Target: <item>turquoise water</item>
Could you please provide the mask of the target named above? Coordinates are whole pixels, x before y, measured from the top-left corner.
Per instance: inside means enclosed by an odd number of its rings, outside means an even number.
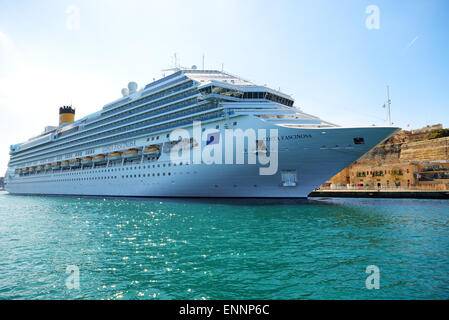
[[[120,199],[53,197],[29,197],[9,195],[3,192],[0,197],[0,299],[390,299],[449,299],[449,201],[398,200],[324,199],[309,201],[263,201],[160,199]],[[380,270],[380,290],[368,290],[365,286],[367,265],[377,265]],[[66,287],[66,269],[70,264],[79,268],[79,290]]]

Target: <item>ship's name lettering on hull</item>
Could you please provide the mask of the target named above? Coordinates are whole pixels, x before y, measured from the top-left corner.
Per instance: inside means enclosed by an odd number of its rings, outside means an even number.
[[[313,135],[309,134],[295,134],[293,135],[286,135],[277,137],[278,141],[299,140],[300,139],[311,139]],[[275,137],[268,137],[267,136],[266,141],[269,141],[275,139]]]

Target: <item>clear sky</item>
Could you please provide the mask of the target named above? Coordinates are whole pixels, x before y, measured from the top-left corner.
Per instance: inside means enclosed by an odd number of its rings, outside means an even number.
[[[265,84],[293,96],[296,105],[306,112],[341,125],[385,125],[386,110],[381,107],[386,99],[386,84],[391,86],[392,116],[394,124],[403,128],[416,128],[435,123],[449,124],[449,0],[328,0],[290,1],[236,0],[122,1],[104,0],[88,1],[42,0],[38,1],[0,0],[0,175],[5,172],[9,155],[9,145],[21,142],[41,132],[45,126],[57,124],[59,106],[73,103],[79,118],[100,109],[105,104],[119,97],[121,89],[131,80],[142,86],[162,76],[161,70],[172,66],[175,52],[182,66],[201,65],[204,53],[206,69],[223,69],[260,84]]]

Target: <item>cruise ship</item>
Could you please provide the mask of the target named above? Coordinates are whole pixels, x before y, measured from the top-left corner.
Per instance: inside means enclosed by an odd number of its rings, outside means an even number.
[[[59,126],[46,126],[44,132],[24,142],[10,146],[10,159],[5,177],[5,188],[10,194],[146,197],[306,198],[310,192],[399,130],[393,127],[342,127],[306,113],[294,105],[294,100],[287,94],[252,82],[226,72],[213,70],[201,70],[193,67],[188,69],[177,68],[170,74],[139,89],[135,82],[130,82],[122,92],[122,97],[103,106],[102,110],[75,121],[75,109],[70,106],[59,107]]]

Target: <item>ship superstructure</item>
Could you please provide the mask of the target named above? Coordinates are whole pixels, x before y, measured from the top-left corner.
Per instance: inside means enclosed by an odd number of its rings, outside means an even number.
[[[305,197],[315,188],[394,133],[398,128],[387,127],[343,128],[302,111],[294,106],[294,101],[290,96],[267,87],[258,85],[228,73],[213,70],[179,69],[170,75],[153,82],[138,91],[136,84],[132,82],[122,91],[123,97],[104,106],[100,111],[75,121],[75,110],[70,106],[60,108],[60,122],[58,127],[47,126],[42,134],[10,148],[10,160],[5,178],[7,192],[18,194],[172,197]],[[262,176],[258,166],[250,163],[196,163],[190,159],[174,162],[170,152],[175,144],[184,143],[192,150],[223,141],[227,130],[276,131],[276,150],[267,151],[274,142],[270,136],[256,141],[256,149],[247,141],[240,150],[235,145],[231,152],[237,157],[240,151],[246,158],[265,152],[276,156],[276,172]],[[193,123],[200,123],[206,137],[174,140],[170,133],[177,129],[183,129],[194,135]],[[229,154],[228,150],[223,152],[223,160]]]

